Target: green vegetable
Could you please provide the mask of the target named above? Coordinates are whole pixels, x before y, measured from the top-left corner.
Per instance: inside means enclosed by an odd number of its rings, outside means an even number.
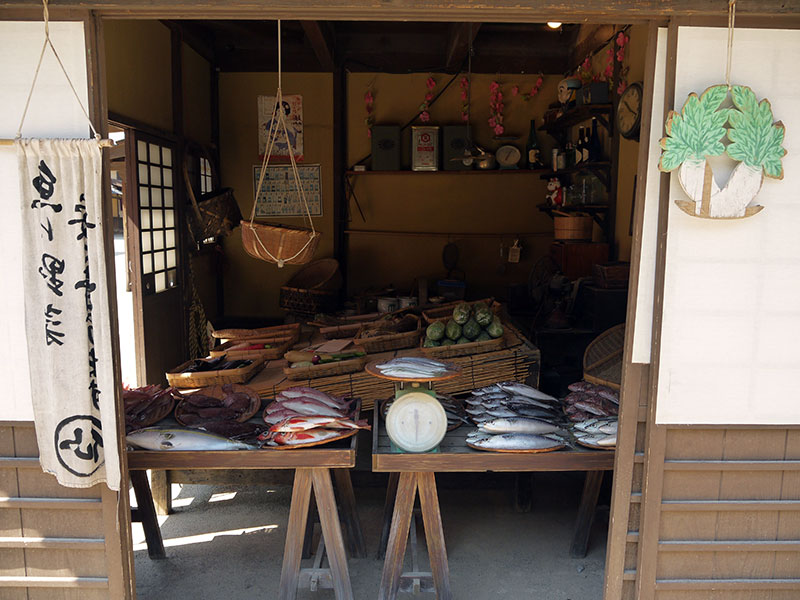
[[[436,341],[440,341],[445,335],[445,323],[441,321],[437,321],[432,323],[428,326],[426,331],[426,335],[428,339]]]
[[[476,339],[475,341],[478,342],[488,341],[492,339],[492,337],[486,331],[482,331]]]
[[[478,311],[483,310],[488,310],[488,306],[484,302],[480,301],[475,303],[472,306],[472,311],[475,315]]]
[[[439,340],[435,340],[428,337],[427,336],[423,344],[423,347],[437,347],[442,345],[443,344]]]
[[[456,323],[460,325],[464,325],[468,321],[470,317],[471,311],[469,304],[465,303],[459,303],[453,311],[453,319]]]
[[[441,343],[441,346],[449,346],[454,345],[457,343],[452,339],[448,338],[444,338]]]
[[[491,324],[494,316],[489,309],[484,307],[476,310],[475,313],[475,319],[481,327],[486,327]]]
[[[464,337],[474,340],[480,334],[481,328],[477,321],[474,318],[470,318],[463,326],[463,333]]]
[[[490,325],[486,329],[487,333],[493,338],[498,338],[502,336],[504,331],[501,323],[499,318],[495,317]]]
[[[455,320],[451,319],[446,326],[445,332],[447,337],[452,340],[457,340],[462,334],[462,328]]]
[[[461,336],[456,342],[456,344],[463,344],[470,343],[472,340],[464,336]]]

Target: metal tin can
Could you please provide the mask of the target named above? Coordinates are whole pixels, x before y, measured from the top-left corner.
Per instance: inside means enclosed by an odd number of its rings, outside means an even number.
[[[439,126],[412,126],[412,171],[437,171],[439,167]]]

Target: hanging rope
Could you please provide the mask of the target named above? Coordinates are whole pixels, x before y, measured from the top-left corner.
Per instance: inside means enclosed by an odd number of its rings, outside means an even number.
[[[189,350],[191,359],[207,356],[209,351],[209,340],[206,331],[206,326],[208,322],[196,285],[191,258],[187,261],[191,299],[189,311]]]
[[[277,26],[278,42],[277,46],[278,52],[278,84],[275,103],[270,121],[272,125],[268,138],[254,201],[248,226],[261,249],[267,257],[277,264],[278,268],[282,268],[286,262],[289,262],[301,255],[308,247],[317,235],[311,215],[310,210],[300,178],[295,157],[295,153],[290,140],[286,123],[286,116],[282,106],[282,63],[281,20],[277,20]],[[272,255],[263,243],[257,233],[253,224],[255,217],[258,195],[262,188],[270,158],[281,128],[285,136],[292,172],[296,186],[305,209],[306,216],[310,226],[312,233],[306,243],[297,253],[290,257],[279,259]]]
[[[727,50],[727,57],[725,77],[726,84],[729,91],[731,88],[730,78],[732,59],[732,55],[734,31],[736,4],[736,0],[729,0],[728,9],[728,27]]]
[[[101,136],[97,132],[86,109],[81,100],[71,80],[57,51],[50,38],[49,25],[49,15],[48,0],[43,0],[43,14],[45,37],[30,89],[27,98],[23,112],[16,135],[16,139],[22,138],[22,130],[41,68],[45,52],[49,45],[55,57],[87,121],[94,137],[99,141]]]

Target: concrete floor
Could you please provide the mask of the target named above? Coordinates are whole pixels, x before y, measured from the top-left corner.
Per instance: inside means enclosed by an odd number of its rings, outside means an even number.
[[[601,600],[608,511],[600,506],[592,533],[587,558],[571,559],[568,553],[582,483],[583,473],[536,473],[533,510],[529,513],[514,512],[511,475],[460,475],[437,476],[453,593],[456,599],[480,600],[501,598],[557,600]],[[147,556],[140,525],[133,526],[137,590],[139,600],[274,599],[277,593],[291,488],[287,485],[237,486],[173,485],[174,514],[160,519],[168,559],[152,562]],[[385,491],[377,487],[359,487],[356,479],[356,496],[369,558],[348,561],[356,600],[377,598],[383,563],[375,558],[380,531]],[[323,600],[335,598],[331,589],[315,592],[301,591],[297,598]],[[599,504],[609,502],[604,491]],[[422,594],[420,598],[433,598],[433,594]],[[401,594],[400,598],[412,598],[412,594]],[[423,549],[421,560],[427,560]]]

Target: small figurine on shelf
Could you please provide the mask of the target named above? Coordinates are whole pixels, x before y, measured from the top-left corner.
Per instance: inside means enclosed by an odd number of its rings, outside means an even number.
[[[563,205],[563,189],[560,180],[556,177],[549,179],[547,186],[548,193],[547,197],[549,205],[552,207],[559,207]]]

